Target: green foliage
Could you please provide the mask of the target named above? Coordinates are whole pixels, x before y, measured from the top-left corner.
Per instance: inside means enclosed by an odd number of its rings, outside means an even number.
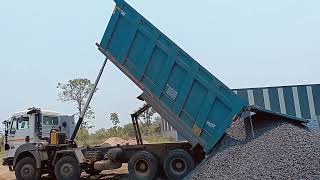
[[[2,147],[3,146],[5,137],[3,136],[5,135],[0,135],[0,144],[1,142],[0,147]]]
[[[0,144],[1,142],[0,147],[0,163],[2,163],[2,159],[4,155],[4,136],[2,135],[0,135]]]
[[[149,126],[152,124],[152,119],[153,115],[157,112],[151,107],[145,111],[139,116],[140,120],[141,120],[142,117],[142,124]],[[145,103],[142,107],[146,105]]]
[[[108,129],[102,128],[98,130],[94,133],[93,134],[89,134],[87,130],[83,129],[79,130],[78,136],[77,137],[77,141],[78,145],[82,146],[85,145],[98,145],[102,144],[105,140],[111,137],[119,137],[126,140],[135,138],[134,127],[133,129],[132,122],[121,127],[117,126],[118,127],[113,127]],[[149,125],[145,124],[140,124],[140,128],[143,139],[151,143],[161,143],[170,142],[171,140],[165,137],[160,134],[160,124],[158,119],[158,121],[156,120]]]
[[[121,123],[120,122],[118,113],[114,112],[115,113],[110,113],[110,120],[114,126],[115,127],[117,127],[117,124]]]
[[[134,129],[132,123],[131,123],[124,125],[122,129],[123,133],[124,134],[125,134],[129,137],[135,137]]]
[[[104,128],[99,129],[95,133],[91,134],[88,133],[87,129],[81,129],[78,134],[77,138],[77,142],[80,146],[87,145],[99,145],[103,143],[107,139],[111,137],[119,137],[126,140],[136,138],[134,130],[132,123],[125,124],[124,126],[117,126],[120,122],[118,113],[114,112],[115,113],[110,113],[110,120],[114,126],[108,129]],[[161,135],[161,126],[162,118],[159,116],[154,117],[156,113],[152,108],[148,110],[139,117],[139,121],[141,118],[143,122],[139,124],[141,134],[143,139],[151,143],[161,143],[170,142],[171,140]]]
[[[80,146],[86,145],[88,144],[89,134],[88,130],[85,128],[80,128],[77,134],[76,139],[76,140]]]
[[[79,78],[71,80],[70,80],[66,83],[58,83],[57,87],[59,91],[58,96],[58,101],[70,103],[74,103],[76,106],[77,110],[77,114],[80,115],[90,94],[94,87],[94,83],[93,85],[90,80],[85,78]],[[94,112],[90,106],[89,106],[85,114],[84,120],[80,127],[90,128],[94,127],[89,125],[89,119],[95,119]],[[96,88],[95,93],[97,90]]]
[[[165,137],[161,135],[148,135],[150,136],[145,136],[144,139],[145,140],[148,142],[153,143],[168,143],[173,141],[171,140],[170,139]]]
[[[105,128],[101,128],[103,129],[100,129],[96,131],[94,136],[98,139],[105,139],[107,136],[106,137],[107,131]]]
[[[3,159],[4,155],[4,149],[2,147],[0,154],[0,163],[2,164]]]

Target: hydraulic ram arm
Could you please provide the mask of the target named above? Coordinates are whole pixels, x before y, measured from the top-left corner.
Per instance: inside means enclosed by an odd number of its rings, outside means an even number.
[[[82,111],[80,115],[77,123],[70,140],[73,141],[74,141],[75,138],[79,129],[81,124],[82,124],[83,120],[83,119],[88,108],[94,93],[96,90],[98,84],[101,77],[106,64],[108,59],[106,58],[104,61],[102,66],[96,79],[93,89],[92,89],[90,94],[87,100],[83,110]]]

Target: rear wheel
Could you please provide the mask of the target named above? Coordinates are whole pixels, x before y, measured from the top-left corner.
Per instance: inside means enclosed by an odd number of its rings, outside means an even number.
[[[178,179],[182,179],[186,176],[193,170],[195,166],[192,156],[186,151],[181,149],[177,149],[177,150],[170,151],[166,156],[163,163],[163,168],[165,173],[168,178],[174,180]]]
[[[71,156],[65,156],[58,160],[58,161],[55,165],[55,174],[57,179],[60,180],[75,180],[80,179],[80,173],[81,173],[79,164],[75,158]]]
[[[142,179],[151,180],[155,178],[157,174],[158,170],[158,161],[155,156],[150,153],[146,151],[143,151],[139,152],[133,156],[131,158],[128,163],[128,169],[131,179]]]
[[[22,159],[17,163],[17,164],[15,168],[15,172],[17,179],[22,180],[39,180],[40,178],[40,170],[38,169],[37,168],[35,159],[31,157],[26,157]]]

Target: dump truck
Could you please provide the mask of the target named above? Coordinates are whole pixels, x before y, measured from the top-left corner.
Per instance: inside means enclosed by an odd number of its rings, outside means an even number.
[[[14,156],[14,160],[6,164],[12,166],[18,179],[39,179],[42,173],[49,172],[53,173],[58,180],[73,179],[80,179],[80,173],[84,171],[92,175],[97,174],[104,170],[110,170],[120,168],[124,163],[128,163],[129,176],[133,179],[153,179],[160,176],[170,179],[183,179],[210,153],[234,121],[246,117],[250,118],[252,114],[264,114],[273,117],[303,123],[307,122],[306,120],[266,110],[259,107],[249,105],[207,70],[128,4],[123,0],[115,0],[116,5],[100,43],[97,43],[98,50],[106,56],[98,75],[92,92],[89,97],[84,109],[80,116],[70,139],[68,139],[58,130],[51,131],[49,140],[45,143],[39,142],[27,142],[19,147]],[[109,60],[142,90],[142,94],[137,98],[148,103],[136,112],[131,114],[137,145],[127,145],[108,147],[95,146],[91,147],[77,147],[75,139],[86,110],[105,67]],[[187,142],[151,144],[143,144],[138,121],[139,115],[151,107],[183,135]],[[36,114],[41,120],[42,116],[37,112],[29,112]],[[37,126],[34,121],[29,124]]]

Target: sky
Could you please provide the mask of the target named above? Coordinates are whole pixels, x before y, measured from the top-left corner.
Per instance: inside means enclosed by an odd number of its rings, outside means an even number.
[[[193,1],[179,0],[163,0],[159,1],[141,0],[137,1],[129,0],[127,2],[207,69],[230,88],[242,88],[268,86],[320,83],[319,75],[320,59],[320,1],[316,0],[303,1],[299,0],[270,0],[266,1],[246,0],[241,1],[231,0],[218,1],[214,0]],[[8,119],[12,113],[32,107],[39,107],[57,111],[67,114],[74,114],[76,110],[73,104],[62,103],[57,101],[57,84],[66,82],[74,78],[88,78],[94,81],[104,58],[95,45],[101,39],[113,10],[115,3],[111,0],[78,1],[72,0],[61,0],[49,1],[37,0],[21,1],[2,1],[0,8],[0,121]],[[99,89],[91,103],[96,115],[93,131],[102,128],[108,128],[112,126],[108,116],[112,112],[119,112],[121,124],[130,122],[130,114],[143,103],[135,98],[142,92],[124,75],[112,64],[108,63],[99,85]]]

